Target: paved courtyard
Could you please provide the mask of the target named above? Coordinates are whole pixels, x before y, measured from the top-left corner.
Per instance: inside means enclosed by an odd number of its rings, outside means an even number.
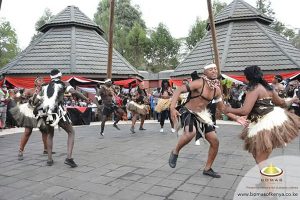
[[[23,161],[17,161],[18,147],[22,129],[5,130],[0,133],[0,200],[11,200],[18,199],[29,200],[74,199],[87,200],[160,200],[166,199],[179,200],[196,200],[233,199],[235,189],[246,172],[255,165],[254,160],[251,155],[242,150],[242,141],[237,138],[241,129],[239,125],[219,123],[218,133],[220,144],[219,152],[212,169],[222,174],[222,179],[215,179],[202,175],[203,168],[207,157],[208,144],[202,142],[200,146],[196,146],[194,141],[185,147],[179,156],[177,167],[173,169],[169,167],[168,160],[170,152],[177,142],[177,134],[171,134],[169,123],[165,125],[165,133],[159,133],[160,125],[153,121],[145,124],[146,131],[138,131],[133,135],[129,134],[130,122],[124,122],[119,125],[120,131],[112,127],[111,123],[105,128],[105,138],[98,137],[99,123],[75,128],[76,138],[73,156],[79,167],[75,168],[70,168],[63,163],[66,156],[66,150],[67,134],[62,130],[56,129],[54,141],[54,165],[50,167],[46,166],[47,156],[42,155],[43,147],[41,140],[41,134],[37,131],[33,133],[26,147]],[[271,156],[282,155],[299,155],[299,137],[294,142],[284,149],[276,149]]]

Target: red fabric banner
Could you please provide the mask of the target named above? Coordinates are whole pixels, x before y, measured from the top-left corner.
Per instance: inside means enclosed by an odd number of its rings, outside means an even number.
[[[21,88],[34,88],[34,82],[37,77],[13,77],[7,76],[6,75],[5,80],[16,87]],[[83,77],[75,76],[62,76],[62,81],[68,82],[73,79],[74,79],[79,82],[86,83],[91,82],[95,82],[95,81]],[[50,77],[48,76],[43,77],[43,78],[45,82],[46,83],[50,82]]]
[[[235,75],[225,74],[228,76],[234,79],[244,82],[246,82],[246,77],[242,75]],[[300,73],[299,71],[297,72],[281,73],[279,74],[284,78],[282,79],[286,79],[294,76]],[[274,76],[278,74],[279,73],[274,72],[274,74],[266,74],[265,73],[264,78],[267,82],[271,83],[274,78]]]

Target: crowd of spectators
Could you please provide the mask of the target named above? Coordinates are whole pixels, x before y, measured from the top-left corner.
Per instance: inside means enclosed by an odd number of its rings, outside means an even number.
[[[8,128],[16,126],[11,117],[8,111],[11,107],[15,105],[13,101],[18,94],[21,90],[12,89],[8,90],[4,83],[0,90],[0,129]],[[272,85],[274,89],[281,97],[286,98],[291,98],[295,96],[300,96],[300,89],[299,91],[300,84],[298,80],[283,80],[280,75],[275,75],[273,80]],[[226,89],[228,89],[223,99],[228,103],[234,108],[240,108],[243,104],[244,98],[246,94],[246,85],[242,84],[232,83],[231,87]],[[70,107],[87,107],[91,108],[92,112],[91,121],[100,121],[101,116],[101,112],[97,107],[93,100],[85,101],[76,98],[72,96],[64,96],[64,104],[67,108]],[[153,88],[155,89],[148,90],[148,94],[150,107],[149,113],[146,117],[146,119],[160,120],[160,113],[155,112],[155,108],[158,102],[159,98],[160,88]],[[121,88],[116,85],[115,90],[116,94],[115,103],[122,107],[126,110],[126,105],[130,100],[130,94],[136,88]],[[295,113],[300,116],[300,105],[295,103],[290,106],[289,110]],[[128,111],[128,119],[130,120],[132,115]]]

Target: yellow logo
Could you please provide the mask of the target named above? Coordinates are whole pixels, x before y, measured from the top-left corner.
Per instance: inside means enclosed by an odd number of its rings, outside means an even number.
[[[270,166],[265,167],[261,170],[260,171],[261,174],[269,177],[273,177],[281,175],[283,172],[283,170],[277,167],[272,164],[268,165]]]

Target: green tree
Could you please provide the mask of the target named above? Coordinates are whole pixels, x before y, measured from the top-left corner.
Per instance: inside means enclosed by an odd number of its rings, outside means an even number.
[[[54,16],[50,10],[49,8],[46,8],[44,11],[43,15],[41,16],[35,24],[35,30],[38,31],[38,29],[44,25],[45,24],[49,22]]]
[[[126,37],[130,31],[133,27],[135,23],[139,24],[143,28],[145,29],[145,22],[141,19],[142,14],[139,10],[138,6],[131,6],[131,0],[117,0],[115,4],[114,27],[114,33],[113,37],[114,39],[114,46],[118,51],[120,53],[124,56],[126,55],[125,52],[127,51],[126,46]],[[109,28],[109,19],[110,5],[108,0],[101,0],[98,5],[97,11],[94,15],[94,22],[104,29],[103,30],[107,34],[104,36],[107,40],[107,36]]]
[[[109,0],[101,0],[98,5],[96,13],[94,15],[94,22],[102,28],[106,34],[107,34],[109,29],[109,11],[110,7]],[[106,40],[107,39],[107,35],[106,35],[105,36]]]
[[[278,21],[275,19],[273,23],[272,22],[271,26],[276,32],[280,33],[280,34],[284,32],[285,28],[285,26],[282,22]]]
[[[175,68],[178,63],[178,52],[180,47],[180,43],[175,39],[171,36],[170,32],[164,24],[160,23],[156,29],[156,30],[152,31],[150,35],[150,43],[147,49],[147,57],[150,65],[152,69],[152,71],[156,72],[162,70],[171,69]]]
[[[146,36],[146,31],[142,28],[140,24],[136,23],[135,23],[133,27],[128,34],[126,38],[126,47],[127,51],[125,53],[126,57],[131,64],[137,68],[142,69],[144,69],[145,59],[145,49],[148,42],[149,44],[149,40]]]
[[[223,9],[224,8],[228,5],[224,2],[220,2],[219,0],[214,0],[213,3],[213,9],[212,7],[214,15],[215,16],[220,13]]]
[[[259,11],[264,14],[274,19],[273,23],[271,25],[272,28],[278,33],[284,37],[289,40],[293,40],[293,39],[295,36],[296,35],[293,29],[290,29],[286,27],[284,23],[281,22],[275,18],[275,13],[272,8],[271,5],[271,1],[269,0],[257,0],[256,2],[256,6]]]
[[[4,66],[12,60],[20,51],[19,47],[18,46],[17,36],[15,31],[11,26],[9,22],[2,19],[1,18],[0,29],[0,67],[2,67]]]
[[[300,33],[298,34],[292,39],[292,43],[296,48],[300,49]]]
[[[115,14],[116,16],[117,25],[122,27],[126,30],[125,31],[129,32],[134,25],[136,23],[140,25],[141,27],[145,28],[145,22],[141,19],[142,14],[139,10],[139,7],[137,6],[132,6],[131,4],[131,0],[118,0],[117,3]]]
[[[268,16],[273,18],[275,14],[275,13],[272,8],[271,5],[271,1],[269,0],[257,0],[256,3],[256,8],[262,13],[267,15]]]
[[[207,32],[206,28],[207,24],[207,21],[205,20],[201,20],[198,18],[197,18],[195,23],[189,32],[188,37],[186,39],[186,44],[189,50],[192,50],[201,39],[205,36]]]
[[[48,7],[44,11],[43,15],[41,16],[35,24],[35,28],[36,32],[31,39],[31,42],[30,43],[37,39],[37,38],[41,36],[41,33],[38,31],[40,27],[41,27],[45,24],[49,22],[54,16]]]
[[[189,50],[192,50],[201,39],[206,35],[207,31],[206,29],[208,20],[201,20],[198,18],[197,18],[195,23],[190,30],[187,38],[186,39],[186,44]],[[220,13],[223,9],[223,8],[227,6],[227,4],[218,0],[214,0],[213,5],[213,10],[214,16],[215,16]]]
[[[292,40],[296,35],[294,30],[286,27],[283,33],[283,34],[288,40]]]

